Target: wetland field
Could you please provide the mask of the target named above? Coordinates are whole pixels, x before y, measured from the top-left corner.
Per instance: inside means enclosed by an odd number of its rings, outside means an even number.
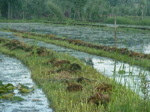
[[[117,47],[113,47],[115,43],[114,38],[114,32],[113,25],[103,25],[104,27],[100,26],[88,25],[54,24],[50,23],[0,23],[0,112],[150,112],[150,30],[150,26],[117,25]]]

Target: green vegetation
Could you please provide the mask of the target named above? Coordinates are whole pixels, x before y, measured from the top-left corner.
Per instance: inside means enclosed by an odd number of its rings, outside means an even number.
[[[0,19],[4,20],[8,19],[9,20],[17,19],[18,20],[27,20],[25,21],[32,20],[41,20],[50,21],[48,20],[63,21],[75,20],[84,21],[101,22],[110,23],[114,23],[112,18],[113,18],[118,15],[117,23],[120,24],[125,24],[150,25],[149,19],[150,13],[150,1],[148,0],[96,0],[92,0],[94,1],[88,0],[62,0],[64,1],[56,0],[15,0],[15,2],[12,0],[0,0],[1,4],[0,5]]]
[[[113,79],[108,79],[98,72],[91,67],[83,64],[80,60],[74,58],[66,54],[61,54],[41,47],[31,46],[25,44],[16,40],[7,40],[0,38],[0,52],[13,56],[19,59],[28,66],[31,71],[32,75],[32,79],[37,83],[39,87],[43,88],[43,89],[51,103],[51,107],[57,112],[63,111],[70,112],[95,112],[100,111],[105,112],[103,111],[114,112],[122,111],[129,112],[145,112],[150,110],[150,104],[149,100],[144,100],[134,93],[127,89],[123,86],[114,82]],[[81,87],[80,91],[78,91],[78,87]],[[70,93],[70,89],[75,91]],[[64,84],[67,82],[68,85]]]
[[[150,25],[150,18],[144,18],[142,21],[140,18],[136,17],[131,17],[133,18],[129,17],[120,17],[122,16],[116,18],[117,22],[117,24],[125,24],[138,25]],[[106,19],[105,22],[106,23],[113,24],[114,22],[114,17],[110,17]]]
[[[15,20],[7,19],[0,19],[0,23],[38,23],[36,22],[41,23],[46,22],[46,20],[42,19],[38,20],[40,19],[35,19],[29,20],[25,19],[27,20],[21,20],[23,19],[19,20],[17,20],[13,19]]]
[[[66,54],[61,54],[45,48],[34,45],[33,46],[25,44],[23,41],[11,40],[0,38],[0,52],[17,58],[27,65],[31,71],[32,75],[32,79],[36,82],[38,86],[42,88],[48,99],[51,103],[50,107],[51,107],[57,112],[131,112],[147,112],[150,110],[149,88],[148,82],[145,74],[140,73],[138,77],[142,77],[141,84],[141,92],[143,93],[143,97],[141,97],[123,85],[115,82],[115,78],[109,79],[90,66],[86,65],[79,60]],[[72,25],[81,25],[93,27],[103,27],[103,30],[115,30],[111,27],[106,27],[98,22],[112,24],[116,22],[119,24],[144,25],[150,25],[150,0],[0,0],[0,22],[23,22],[21,23],[27,22],[32,23],[32,22],[61,24]],[[8,29],[7,31],[15,32],[13,34],[23,38],[29,38],[42,41],[53,44],[101,56],[110,58],[134,65],[140,66],[150,71],[150,54],[144,54],[131,51],[125,48],[120,48],[105,46],[91,44],[80,40],[75,40],[67,39],[64,37],[58,37],[54,35],[44,35],[18,31]],[[34,89],[20,84],[18,88],[11,84],[4,84],[0,80],[0,100],[23,101],[24,99],[13,94],[14,90],[17,89],[21,93],[25,93],[27,94],[35,90]],[[138,27],[133,27],[119,26],[117,31],[130,32],[138,32],[145,33],[149,32],[150,28]],[[120,76],[126,73],[123,66],[117,71]]]
[[[9,100],[15,102],[19,101],[23,101],[24,99],[19,96],[15,96],[14,91],[15,90],[17,90],[18,89],[20,93],[29,93],[33,91],[34,89],[35,88],[30,88],[24,85],[20,84],[18,85],[20,86],[14,86],[14,85],[10,83],[6,84],[2,84],[4,83],[1,81],[0,82],[0,98],[2,101],[7,100]]]
[[[35,34],[23,32],[16,32],[15,30],[15,35],[25,38],[31,38],[42,41],[47,42],[53,44],[54,44],[65,47],[77,50],[100,56],[107,57],[117,60],[121,61],[126,62],[132,65],[136,65],[141,66],[149,70],[150,66],[149,55],[145,57],[147,57],[148,58],[144,58],[145,56],[145,54],[143,54],[138,53],[134,52],[130,53],[127,49],[124,49],[116,50],[116,48],[110,48],[106,46],[98,48],[99,49],[91,47],[94,44],[86,45],[86,43],[79,40],[73,40],[65,41],[64,38],[61,38],[54,35],[45,35]],[[143,58],[142,59],[142,54],[143,56]],[[82,44],[83,42],[83,46]],[[128,54],[129,53],[131,54]]]

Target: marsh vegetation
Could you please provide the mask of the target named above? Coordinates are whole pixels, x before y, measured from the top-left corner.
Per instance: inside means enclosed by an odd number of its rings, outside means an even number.
[[[149,112],[150,108],[150,25],[150,0],[64,0],[10,0],[0,0],[0,111],[5,112],[35,111],[44,112],[111,112]]]
[[[63,58],[62,55],[58,54],[59,55],[54,56],[55,53],[51,51],[51,52],[48,51],[44,48],[37,48],[33,46],[29,46],[29,47],[24,44],[25,40],[21,39],[21,44],[19,41],[13,40],[9,42],[11,43],[8,42],[4,39],[1,40],[2,43],[6,42],[5,46],[11,50],[19,52],[23,50],[24,51],[28,53],[24,56],[32,57],[33,58],[29,61],[30,62],[26,61],[28,66],[32,63],[33,65],[31,66],[35,66],[35,63],[36,62],[32,62],[35,61],[39,62],[36,65],[40,67],[39,72],[41,76],[35,76],[33,79],[39,84],[43,84],[46,86],[42,86],[42,88],[44,88],[45,92],[48,96],[49,99],[50,97],[50,101],[55,102],[52,106],[53,107],[55,111],[60,111],[61,109],[66,111],[70,111],[70,110],[74,111],[78,111],[83,109],[83,111],[89,111],[93,110],[97,111],[98,108],[103,111],[108,109],[107,106],[110,105],[111,99],[113,92],[111,92],[113,87],[115,88],[116,84],[112,79],[112,83],[105,84],[106,77],[99,75],[94,76],[98,73],[93,73],[93,70],[86,70],[86,68],[83,69],[80,64],[76,64],[68,59],[70,59],[67,55],[63,55],[67,58]],[[53,88],[53,92],[55,90],[54,94],[56,95],[58,91],[56,90],[56,86],[55,84],[59,85],[59,94],[61,93],[63,97],[64,95],[69,95],[67,94],[62,94],[64,92],[60,91],[60,87],[63,87],[63,91],[66,92],[68,91],[72,93],[71,91],[80,91],[76,93],[79,95],[80,93],[80,98],[71,95],[71,96],[76,99],[68,101],[67,102],[73,103],[72,104],[72,106],[67,108],[64,106],[60,108],[61,104],[65,103],[66,101],[64,101],[59,104],[56,103],[58,103],[58,99],[53,100],[55,99],[51,98],[54,97],[49,94],[48,93],[48,90]],[[147,100],[149,95],[149,93],[145,91],[149,91],[149,89],[147,88],[143,90],[142,90],[144,94],[143,93],[142,97],[146,97],[144,103],[144,104],[149,105],[149,100]],[[119,74],[125,74],[124,68],[123,66],[125,65],[121,65],[119,70],[118,71]],[[97,108],[96,108],[91,105],[92,106],[87,108],[86,106],[90,104],[87,103],[93,103],[99,107]],[[85,87],[82,85],[76,83],[82,82],[83,79],[88,79],[84,81],[82,83],[86,83],[87,87]],[[34,42],[30,42],[34,44],[31,45],[42,45],[42,43]],[[142,85],[140,86],[146,87],[144,86],[149,87],[148,86],[147,77],[146,80],[140,80],[146,82],[146,86]],[[79,109],[75,108],[71,108],[78,105],[82,105],[82,107],[78,106],[81,108]],[[124,82],[125,87],[127,85],[125,84],[130,85],[130,86],[128,86],[130,89],[131,83]],[[85,92],[89,91],[90,89],[91,91],[85,98]],[[44,61],[43,58],[47,57],[48,56],[49,58],[49,54],[51,58]],[[64,85],[67,79],[68,87]],[[46,66],[50,66],[51,67],[47,70],[46,71]],[[120,85],[119,88],[121,87],[123,90],[126,88]],[[141,94],[140,90],[139,89],[136,93]],[[81,102],[76,104],[72,102],[76,101],[74,102]],[[6,53],[5,50],[1,49],[3,50],[1,51]],[[17,52],[16,56],[19,58]],[[38,61],[34,59],[39,58]],[[119,82],[123,82],[124,81],[119,80]],[[47,43],[43,43],[44,46]],[[23,57],[21,55],[21,61]],[[123,76],[120,76],[121,78],[122,80]],[[104,80],[103,78],[101,79],[100,77],[104,77]],[[137,96],[136,96],[136,98],[141,98]],[[145,107],[143,108],[147,109],[149,108]],[[44,66],[43,70],[41,67]],[[84,94],[83,97],[82,99],[82,94]],[[124,107],[127,108],[132,108],[130,107]],[[44,82],[47,82],[46,85],[45,84]],[[86,66],[84,65],[82,64],[82,66]],[[37,74],[37,72],[33,74]],[[72,74],[71,76],[68,74]],[[94,75],[90,75],[90,74],[94,74]],[[120,88],[118,92],[121,90]],[[57,107],[55,106],[60,105]],[[29,42],[29,40],[26,41]],[[67,50],[66,47],[65,50]],[[40,78],[43,77],[43,79]],[[116,79],[118,79],[117,76]],[[48,44],[47,47],[49,46]],[[42,62],[39,61],[41,60]],[[37,66],[36,69],[37,71]],[[91,71],[92,73],[89,72]],[[109,85],[111,86],[106,86]],[[91,89],[93,88],[94,90]],[[108,87],[108,92],[107,90]],[[128,90],[127,91],[130,93]]]

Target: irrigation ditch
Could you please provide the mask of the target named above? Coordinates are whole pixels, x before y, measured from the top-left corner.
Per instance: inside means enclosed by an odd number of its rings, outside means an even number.
[[[97,45],[86,42],[80,40],[70,39],[61,38],[54,35],[48,34],[50,35],[43,35],[34,33],[19,31],[11,29],[7,31],[11,31],[16,32],[13,34],[22,38],[26,38],[35,39],[46,42],[53,44],[59,45],[65,47],[77,50],[100,56],[111,58],[116,60],[126,62],[132,65],[137,65],[147,69],[148,71],[150,67],[149,58],[150,60],[150,54],[145,54],[136,52],[129,50],[126,48],[119,48],[107,46]]]
[[[29,69],[21,63],[22,62],[16,59],[0,53],[0,82],[1,80],[0,87],[0,112],[26,112],[24,111],[33,112],[37,111],[42,112],[52,112],[52,109],[49,108],[48,100],[47,99],[42,90],[43,89],[38,88],[31,78],[31,73]]]
[[[49,34],[56,35],[60,37],[63,37],[67,39],[76,39],[92,43],[92,44],[110,46],[114,46],[114,32],[113,27],[100,27],[96,28],[96,27],[79,26],[63,25],[48,24],[30,23],[0,23],[0,28],[3,29],[13,29],[21,31],[30,32],[41,34]],[[150,40],[150,35],[149,31],[141,30],[130,29],[122,28],[124,29],[117,28],[117,47],[120,48],[127,48],[130,50],[135,51],[140,53],[144,53],[146,54],[150,53],[150,48],[149,44]],[[134,26],[137,27],[139,26]]]
[[[44,91],[52,102],[52,106],[54,109],[54,111],[65,111],[69,112],[74,111],[87,111],[87,112],[100,110],[104,111],[106,110],[111,111],[122,110],[122,103],[124,103],[123,104],[127,110],[132,111],[137,109],[137,111],[142,109],[137,105],[131,107],[133,108],[130,107],[131,103],[138,104],[140,100],[140,105],[142,100],[138,95],[137,95],[131,91],[120,85],[116,83],[112,80],[105,77],[98,72],[92,68],[85,65],[81,62],[72,57],[68,56],[69,55],[57,54],[58,53],[52,51],[48,51],[44,48],[43,47],[35,48],[32,46],[27,46],[21,42],[14,40],[10,41],[6,41],[2,39],[1,42],[1,46],[3,46],[3,48],[1,48],[1,52],[14,56],[18,58],[24,62],[30,68],[32,73],[32,77],[37,84],[42,87]],[[146,107],[150,104],[145,100],[142,104],[142,105],[147,108],[144,109],[148,109],[148,107]],[[66,78],[69,82],[68,87],[63,83],[66,83]],[[119,102],[125,98],[126,100],[123,102]],[[116,107],[118,108],[114,108],[114,102]],[[66,103],[70,104],[72,105],[66,105]],[[126,92],[123,95],[122,92]],[[78,91],[76,92],[71,92],[73,91]],[[94,107],[97,105],[99,107]],[[95,75],[90,75],[93,74]],[[65,91],[67,90],[68,92]],[[127,104],[129,103],[130,105]],[[91,104],[90,106],[88,105]],[[94,104],[96,105],[91,105]]]
[[[46,42],[37,41],[35,37],[43,37],[40,35],[31,35],[31,32],[24,35],[20,34],[14,34],[18,36],[11,35],[13,34],[9,32],[0,32],[3,33],[3,37],[11,39],[15,39],[20,41],[11,40],[13,41],[8,42],[8,39],[5,45],[5,39],[1,39],[2,44],[1,51],[2,52],[16,57],[23,61],[30,68],[32,73],[33,79],[38,85],[42,87],[47,96],[49,100],[53,102],[51,106],[54,110],[59,112],[64,111],[68,112],[85,111],[87,112],[100,110],[103,111],[110,111],[112,112],[119,111],[125,108],[128,111],[146,111],[143,109],[149,109],[149,102],[148,98],[149,94],[149,79],[150,81],[149,72],[145,69],[149,64],[149,58],[142,62],[147,62],[144,68],[137,66],[133,66],[135,61],[132,57],[133,64],[132,65],[122,62],[118,61],[108,58],[98,56],[82,52],[67,48],[52,44],[46,43],[50,41],[44,40]],[[52,51],[47,54],[47,50],[44,48],[52,49],[55,51],[63,53],[64,54],[58,54],[54,56],[52,55],[56,54]],[[70,91],[75,91],[69,86],[74,86],[80,90],[77,89],[75,93],[71,94]],[[108,79],[104,76],[99,73],[100,71],[107,76],[112,79]],[[67,55],[69,54],[81,60],[77,60]],[[66,89],[66,79],[70,80]],[[81,80],[82,84],[72,85],[77,83]],[[129,90],[124,88],[128,88],[136,92],[136,94]],[[29,47],[26,46],[26,43],[32,45]],[[101,91],[95,91],[95,89],[99,88]],[[32,46],[36,46],[40,46],[40,48],[32,47]],[[110,83],[106,83],[106,80],[110,80]],[[134,103],[135,103],[134,107],[129,106]],[[60,40],[53,39],[59,43]],[[57,38],[55,35],[51,35],[52,37]],[[60,101],[60,98],[67,99]],[[144,107],[138,107],[138,105],[142,105]],[[144,100],[137,96],[140,95]],[[66,107],[67,104],[71,104],[70,106]],[[94,106],[99,104],[98,108]],[[122,83],[124,86],[117,84]],[[115,83],[113,80],[117,81],[118,83]],[[146,90],[142,88],[147,87]],[[67,89],[69,92],[65,93]],[[108,92],[113,91],[112,94]],[[51,57],[50,60],[47,56]],[[148,56],[143,57],[143,58],[147,58]],[[44,61],[38,61],[42,59]],[[81,63],[85,61],[85,64]],[[86,65],[92,66],[92,68]],[[34,66],[37,69],[33,69]],[[85,83],[87,86],[83,86]],[[97,85],[101,85],[98,88]],[[143,55],[148,55],[147,53]],[[141,59],[142,57],[137,57]],[[96,104],[92,106],[91,104]],[[73,64],[73,67],[70,66]],[[102,90],[102,88],[106,90]],[[124,102],[120,102],[123,100]],[[114,106],[111,104],[115,104]]]

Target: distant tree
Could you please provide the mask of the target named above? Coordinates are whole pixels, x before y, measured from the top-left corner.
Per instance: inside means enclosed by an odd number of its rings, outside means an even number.
[[[85,6],[84,9],[84,14],[87,19],[88,17],[88,20],[96,20],[101,21],[99,20],[104,20],[108,15],[109,8],[107,2],[105,2],[102,0],[92,0],[94,1],[89,0]]]
[[[0,8],[1,16],[3,17],[7,17],[8,9],[8,7],[7,9],[8,5],[6,1],[4,0],[0,0]]]
[[[45,6],[43,9],[43,13],[46,17],[50,17],[52,19],[59,20],[63,20],[64,16],[62,11],[57,5],[52,2],[48,1],[49,2],[46,2],[44,6]]]
[[[141,18],[143,21],[144,15],[146,12],[146,8],[147,0],[142,0],[139,2],[140,4],[139,3],[140,7],[139,7],[141,11]]]
[[[69,1],[73,3],[74,14],[74,18],[79,19],[83,18],[82,17],[82,14],[81,13],[83,9],[83,8],[87,2],[87,0],[71,0]]]
[[[147,8],[146,15],[149,16],[150,16],[150,1],[147,1]]]
[[[20,0],[0,0],[1,5],[0,8],[1,6],[1,11],[2,15],[6,17],[6,13],[7,14],[7,18],[10,19],[14,18],[13,17],[14,12],[14,8],[17,6],[19,6],[19,4],[18,4]]]
[[[142,20],[144,17],[145,16],[150,16],[150,0],[0,0],[0,16],[3,17],[10,19],[14,18],[21,18],[25,19],[39,18],[43,17],[46,18],[50,15],[54,15],[50,17],[52,17],[57,18],[65,16],[67,18],[72,18],[80,20],[105,20],[109,14],[110,16],[114,15],[125,16],[125,15],[134,16],[141,16]]]
[[[74,13],[73,15],[74,11],[74,4],[70,1],[72,0],[60,0],[62,1],[58,0],[51,0],[53,3],[57,5],[57,7],[61,8],[62,11],[65,17],[69,18],[73,17]]]

